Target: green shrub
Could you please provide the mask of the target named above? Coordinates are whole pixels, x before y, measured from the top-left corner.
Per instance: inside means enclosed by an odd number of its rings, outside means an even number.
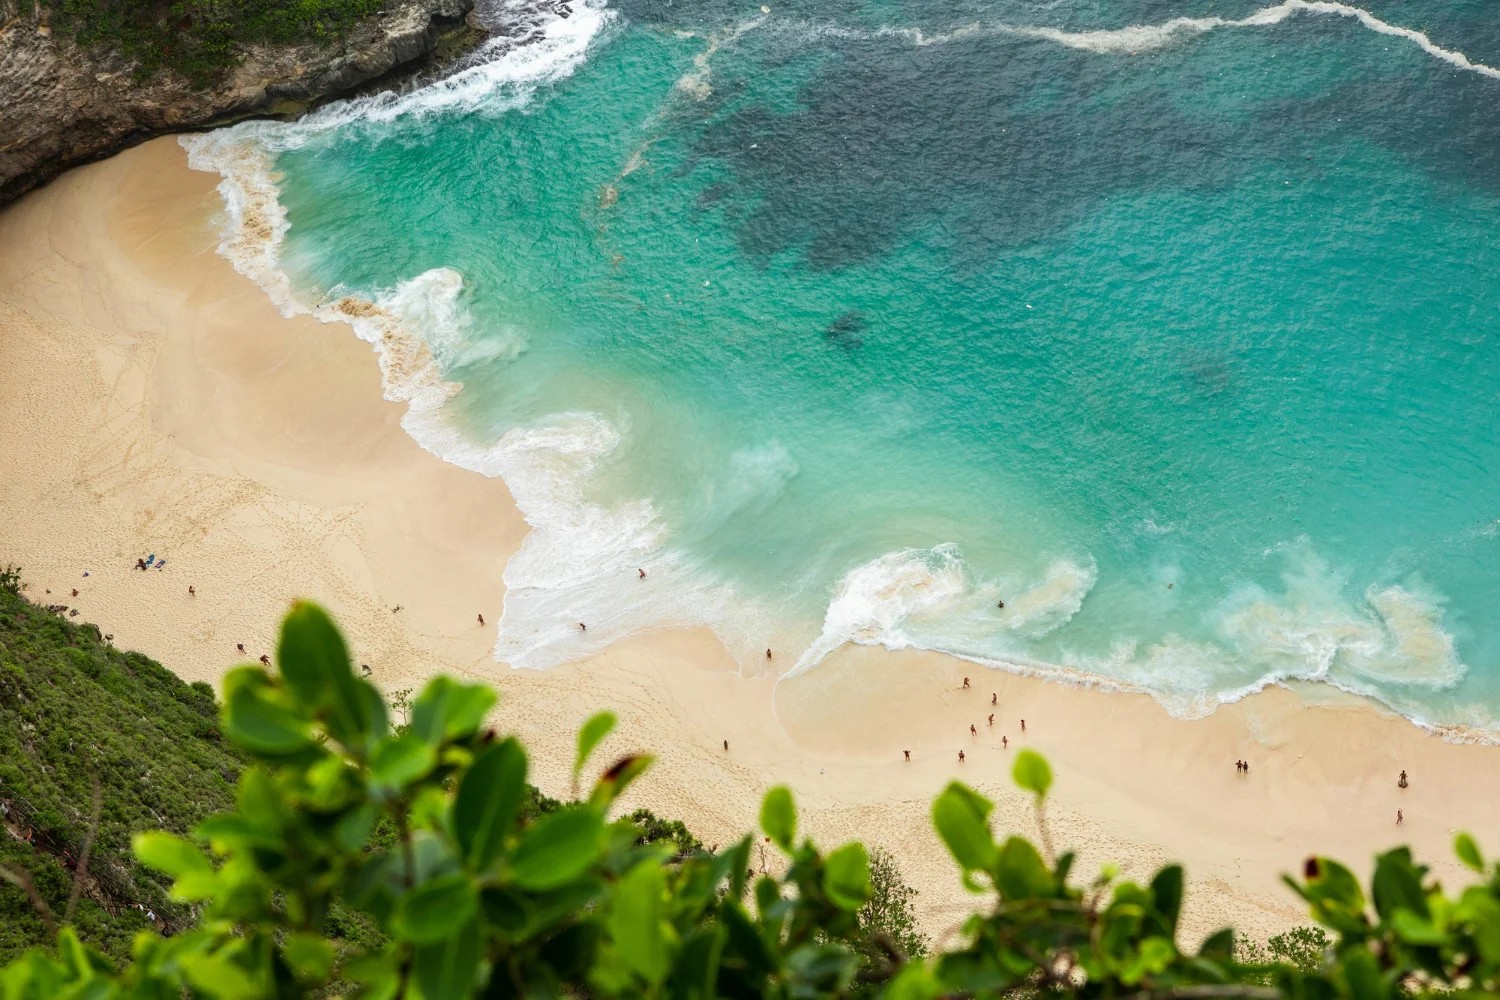
[[[1045,760],[1031,752],[1017,756],[1015,781],[1034,794],[1044,846],[1013,836],[997,841],[990,825],[993,802],[953,781],[933,803],[932,821],[979,905],[947,950],[926,958],[911,921],[910,897],[888,857],[873,860],[857,841],[825,853],[800,833],[793,795],[773,787],[761,805],[760,832],[783,856],[782,875],[754,875],[749,835],[723,852],[685,851],[671,823],[654,841],[638,823],[608,818],[615,801],[651,761],[631,755],[606,768],[591,788],[566,803],[544,798],[528,786],[525,748],[483,726],[496,697],[488,688],[437,677],[415,698],[404,732],[394,733],[380,692],[353,674],[339,633],[320,608],[296,605],[283,625],[276,673],[244,666],[226,677],[222,729],[255,763],[241,772],[233,809],[204,819],[189,838],[159,830],[134,839],[137,858],[171,877],[174,900],[203,908],[202,923],[169,939],[144,930],[134,940],[131,962],[118,970],[79,939],[82,920],[59,931],[55,950],[33,949],[0,972],[4,1000],[186,996],[232,1000],[351,994],[382,1000],[544,997],[814,999],[857,995],[922,1000],[938,997],[1128,997],[1134,1000],[1392,999],[1418,993],[1492,995],[1500,988],[1500,866],[1487,865],[1471,837],[1459,835],[1456,853],[1483,878],[1449,898],[1403,847],[1378,856],[1368,895],[1348,869],[1324,857],[1308,859],[1301,880],[1287,880],[1320,926],[1277,937],[1264,954],[1236,960],[1234,933],[1222,930],[1191,950],[1177,940],[1186,877],[1179,866],[1164,867],[1145,885],[1120,880],[1111,865],[1092,878],[1073,879],[1073,854],[1052,855],[1043,809],[1053,776]],[[588,721],[579,736],[575,779],[615,720],[607,712]]]
[[[218,732],[218,713],[211,687],[193,688],[146,657],[113,649],[92,625],[74,623],[24,599],[16,570],[0,577],[0,801],[6,802],[7,823],[19,836],[31,831],[36,847],[0,834],[9,868],[31,871],[46,901],[62,912],[72,884],[63,862],[79,856],[90,824],[93,781],[99,780],[102,806],[90,866],[94,891],[79,912],[94,908],[97,918],[78,921],[83,938],[112,957],[126,958],[134,935],[146,922],[133,905],[141,902],[177,926],[191,922],[191,909],[168,898],[169,879],[137,864],[129,849],[131,835],[146,828],[186,833],[211,813],[230,808],[244,756]],[[7,881],[0,886],[0,963],[49,938],[24,892]]]
[[[337,39],[358,21],[383,11],[385,0],[59,0],[50,7],[55,26],[69,31],[80,45],[102,47],[119,53],[136,63],[138,75],[145,77],[162,69],[177,71],[199,86],[209,84],[238,62],[245,46],[261,44],[309,43],[326,44]]]

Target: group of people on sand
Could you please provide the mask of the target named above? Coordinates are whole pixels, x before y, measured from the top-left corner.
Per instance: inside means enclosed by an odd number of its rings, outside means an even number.
[[[135,569],[144,571],[153,568],[160,570],[164,567],[166,561],[165,558],[158,558],[154,552],[143,558],[138,558],[135,565]]]
[[[971,682],[969,677],[964,677],[961,685],[964,690],[971,690]],[[976,725],[970,724],[970,738],[977,738],[978,732]],[[993,729],[996,714],[990,713],[987,720],[987,725]],[[998,693],[992,691],[991,706],[998,705]],[[1008,736],[1002,735],[1002,748],[1008,750]],[[960,762],[966,761],[965,751],[960,750],[957,755]],[[904,759],[910,761],[912,753],[908,750],[903,750]],[[1020,726],[1022,733],[1026,732],[1026,720],[1020,719]]]

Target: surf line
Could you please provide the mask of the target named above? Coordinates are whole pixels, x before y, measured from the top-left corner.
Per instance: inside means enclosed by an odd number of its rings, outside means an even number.
[[[1198,35],[1223,27],[1260,27],[1274,25],[1299,12],[1337,15],[1356,19],[1370,31],[1411,41],[1429,55],[1462,70],[1500,80],[1500,69],[1472,61],[1462,52],[1437,45],[1424,32],[1388,23],[1364,9],[1334,0],[1284,0],[1280,4],[1259,9],[1243,19],[1226,19],[1217,17],[1177,18],[1155,25],[1135,25],[1117,29],[1071,32],[1057,28],[998,24],[989,26],[971,25],[938,35],[928,35],[919,29],[883,27],[869,34],[873,36],[905,36],[918,46],[943,44],[976,35],[999,34],[1042,39],[1072,48],[1101,53],[1131,53],[1163,47],[1185,34]],[[824,29],[823,34],[854,36],[859,33]]]

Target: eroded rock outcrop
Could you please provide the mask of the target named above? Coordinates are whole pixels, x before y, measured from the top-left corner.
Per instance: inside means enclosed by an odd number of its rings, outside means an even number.
[[[467,20],[474,0],[395,0],[383,14],[360,23],[335,45],[254,46],[239,64],[212,88],[196,88],[180,75],[163,71],[141,81],[121,57],[79,47],[35,18],[13,19],[0,34],[0,205],[74,166],[98,159],[156,135],[204,127],[258,115],[296,115],[318,100],[352,91],[385,76],[426,63],[445,40],[480,30]]]

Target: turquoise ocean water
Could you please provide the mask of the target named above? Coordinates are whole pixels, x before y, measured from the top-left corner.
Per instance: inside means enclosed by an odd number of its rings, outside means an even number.
[[[448,80],[416,91],[331,106],[296,124],[256,123],[185,140],[196,166],[224,173],[226,253],[288,310],[348,321],[381,352],[389,396],[411,402],[407,430],[446,459],[506,479],[534,531],[510,563],[496,658],[544,668],[654,625],[709,624],[748,665],[774,646],[780,669],[807,670],[844,641],[936,648],[997,665],[1103,679],[1151,691],[1174,713],[1193,716],[1280,678],[1310,678],[1371,695],[1421,721],[1500,730],[1500,71],[1500,10],[1481,0],[1369,0],[1368,5],[1244,0],[791,0],[768,6],[716,0],[575,0],[571,4],[500,3],[484,14],[507,32]]]

